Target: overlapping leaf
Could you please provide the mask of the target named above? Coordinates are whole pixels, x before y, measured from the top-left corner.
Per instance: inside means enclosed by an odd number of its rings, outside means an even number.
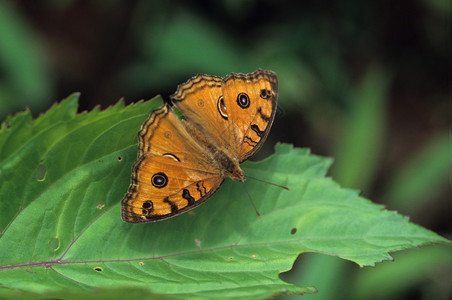
[[[33,122],[28,111],[10,118],[0,131],[0,211],[1,215],[0,260],[0,283],[4,290],[16,289],[34,292],[57,292],[70,287],[74,291],[92,288],[141,287],[158,294],[195,297],[253,298],[269,296],[280,293],[310,293],[314,288],[294,286],[279,279],[279,274],[290,269],[293,262],[300,253],[311,251],[339,256],[363,266],[391,258],[389,252],[433,242],[447,242],[436,234],[410,223],[408,219],[360,197],[356,191],[343,189],[325,175],[331,160],[312,155],[305,149],[297,149],[287,145],[277,145],[275,154],[261,162],[245,162],[243,167],[247,175],[290,187],[289,191],[248,179],[246,186],[262,216],[258,219],[241,184],[226,180],[219,192],[203,205],[189,213],[156,223],[144,224],[125,224],[120,217],[120,201],[128,188],[131,167],[136,158],[136,134],[151,110],[162,103],[157,100],[138,103],[125,108],[120,103],[103,111],[97,109],[89,113],[76,115],[77,95],[73,95]]]

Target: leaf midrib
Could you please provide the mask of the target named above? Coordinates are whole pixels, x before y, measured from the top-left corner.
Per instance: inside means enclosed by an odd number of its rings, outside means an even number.
[[[77,238],[68,246],[68,248],[59,259],[21,264],[0,266],[0,270],[22,268],[37,267],[35,266],[49,267],[57,265],[82,264],[97,263],[120,263],[140,261],[144,261],[163,260],[169,258],[178,257],[186,255],[200,254],[214,252],[229,249],[249,247],[253,248],[258,247],[265,247],[284,244],[293,244],[302,243],[305,241],[314,241],[312,240],[320,241],[343,240],[355,240],[364,241],[365,235],[359,235],[357,236],[351,236],[331,237],[331,236],[324,238],[318,236],[314,237],[304,238],[289,240],[269,242],[261,242],[245,244],[233,244],[222,246],[206,249],[201,249],[153,257],[145,257],[125,259],[116,259],[72,261],[65,261],[64,256],[70,249],[71,246],[76,242]],[[405,235],[406,238],[414,238],[425,239],[425,236],[421,235]],[[393,238],[399,240],[401,236],[393,235],[395,236],[382,235],[381,238]],[[427,243],[435,243],[433,240]],[[375,238],[379,236],[371,236]],[[363,255],[364,258],[367,255]]]

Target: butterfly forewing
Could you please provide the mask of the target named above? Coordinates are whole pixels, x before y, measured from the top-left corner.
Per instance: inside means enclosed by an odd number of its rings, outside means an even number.
[[[199,74],[183,84],[179,85],[177,91],[171,97],[172,102],[179,108],[188,122],[200,130],[210,140],[214,141],[214,145],[219,148],[225,149],[229,148],[234,141],[233,131],[231,130],[226,109],[224,102],[221,77]]]

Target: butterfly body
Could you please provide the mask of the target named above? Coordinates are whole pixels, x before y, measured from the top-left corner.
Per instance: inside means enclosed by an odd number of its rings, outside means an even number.
[[[132,182],[127,193],[122,201],[122,217],[124,221],[132,223],[154,222],[177,215],[193,208],[204,202],[216,192],[226,177],[242,182],[246,179],[244,172],[240,167],[240,163],[252,156],[264,142],[272,123],[276,109],[277,97],[277,78],[273,72],[260,70],[249,74],[231,74],[224,78],[199,74],[177,88],[176,93],[171,96],[172,103],[183,113],[185,120],[179,120],[169,103],[153,111],[138,134],[139,140],[138,159],[132,170]]]
[[[238,158],[228,151],[230,149],[221,149],[216,146],[210,142],[208,138],[201,133],[198,129],[187,122],[183,122],[186,126],[187,131],[193,136],[202,147],[205,151],[205,156],[210,157],[211,165],[215,165],[217,167],[219,176],[228,177],[235,181],[239,181],[243,182],[245,179],[243,170],[240,167]]]

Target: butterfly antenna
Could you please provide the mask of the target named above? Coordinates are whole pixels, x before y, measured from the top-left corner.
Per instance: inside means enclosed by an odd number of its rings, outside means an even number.
[[[260,217],[261,219],[261,216],[257,209],[255,204],[251,197],[250,193],[249,193],[245,183],[243,181],[243,186],[246,193],[247,194],[250,201],[259,219]]]
[[[290,190],[290,188],[288,187],[277,184],[270,182],[260,179],[256,178],[251,176],[245,175],[245,177],[251,179],[267,184],[272,185],[277,187],[282,188],[286,190]]]

